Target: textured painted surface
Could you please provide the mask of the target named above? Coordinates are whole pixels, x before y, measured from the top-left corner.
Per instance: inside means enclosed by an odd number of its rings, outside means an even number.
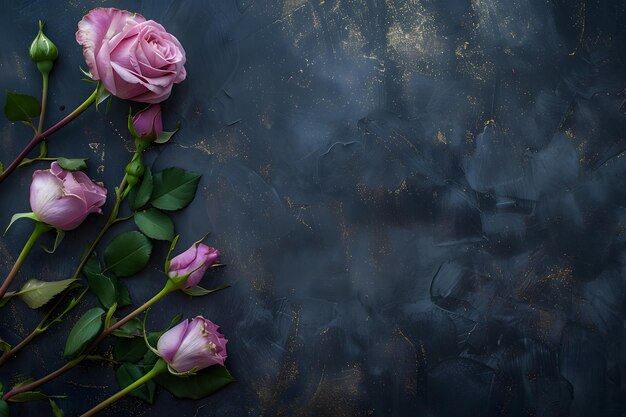
[[[77,20],[94,5],[124,6],[161,22],[182,41],[188,51],[188,79],[166,104],[167,124],[184,123],[174,143],[153,152],[155,166],[184,165],[204,173],[195,203],[175,216],[185,245],[210,230],[209,242],[221,249],[228,267],[212,277],[213,283],[230,282],[234,287],[211,298],[189,302],[179,294],[152,310],[149,322],[156,329],[176,313],[203,314],[220,324],[231,342],[229,366],[238,381],[215,397],[196,402],[177,401],[162,391],[154,407],[145,407],[131,398],[120,402],[102,415],[267,416],[626,416],[626,332],[624,328],[626,256],[625,238],[626,122],[623,91],[626,86],[625,5],[622,1],[560,0],[283,0],[196,1],[64,2],[1,1],[0,88],[38,94],[39,80],[25,53],[40,17],[48,21],[47,32],[62,50],[53,78],[49,120],[58,119],[90,92],[79,80],[82,57],[72,38]],[[53,155],[90,156],[90,174],[111,186],[117,183],[129,146],[125,138],[126,103],[116,102],[109,114],[90,114],[55,136],[50,147]],[[49,393],[70,395],[59,403],[72,416],[116,390],[111,367],[91,363],[70,372],[45,388]],[[59,367],[68,322],[46,335],[0,374],[4,383]],[[79,233],[68,234],[61,250],[65,261],[36,251],[20,277],[66,278],[74,268],[82,245],[103,219],[93,218]],[[12,212],[27,210],[28,168],[0,186],[0,224],[7,224]],[[2,337],[14,342],[38,321],[40,312],[30,313],[19,304],[1,312]],[[145,299],[162,285],[158,271],[165,248],[157,248],[149,272],[127,281],[136,302]],[[29,230],[25,221],[0,240],[1,273],[9,268]],[[4,122],[0,157],[5,163],[26,140],[28,129]],[[39,416],[49,412],[45,403],[20,407],[16,415]]]

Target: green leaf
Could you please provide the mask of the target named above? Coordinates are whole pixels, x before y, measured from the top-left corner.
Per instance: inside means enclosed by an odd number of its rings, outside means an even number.
[[[65,170],[72,171],[79,171],[87,169],[87,165],[86,162],[89,158],[75,159],[70,159],[61,157],[57,158],[57,162],[61,168]]]
[[[61,408],[51,399],[49,399],[49,403],[52,410],[53,416],[54,417],[65,417],[65,414]]]
[[[12,121],[17,121],[30,122],[30,119],[40,116],[41,106],[38,100],[34,96],[29,95],[6,92],[6,100],[4,110],[4,112],[7,118]]]
[[[32,309],[36,309],[44,305],[74,282],[77,281],[74,279],[67,279],[59,281],[48,282],[39,280],[34,278],[30,278],[15,295],[16,295]]]
[[[34,379],[32,378],[28,378],[26,379],[21,381],[15,384],[13,388],[18,388],[22,386],[24,386],[34,381]]]
[[[172,167],[164,170],[154,175],[154,180],[153,190],[150,203],[155,207],[167,211],[173,211],[181,209],[185,207],[192,201],[195,196],[201,175],[193,172],[183,170],[183,169]]]
[[[199,399],[204,398],[218,391],[235,380],[224,366],[214,365],[193,375],[186,377],[178,377],[168,373],[161,374],[155,378],[157,383],[162,386],[177,398],[194,399]]]
[[[84,267],[83,268],[83,274],[86,274],[85,275],[89,273],[96,274],[100,274],[102,271],[101,265],[98,257],[96,252],[92,252]]]
[[[133,231],[120,234],[111,240],[104,253],[104,257],[107,268],[109,270],[119,277],[130,276],[135,274],[143,269],[149,260],[152,249],[152,243],[146,236],[137,231]]]
[[[151,208],[147,210],[136,212],[134,216],[134,220],[139,230],[152,239],[171,241],[174,237],[174,225],[171,219],[164,213],[154,208]]]
[[[8,417],[10,416],[8,403],[6,401],[0,400],[0,417]]]
[[[139,318],[135,317],[117,329],[112,332],[113,335],[117,337],[128,338],[132,338],[137,337],[142,335],[142,322]]]
[[[134,338],[118,338],[113,347],[113,359],[122,362],[135,362],[143,358],[147,351],[148,350],[143,338],[138,337]]]
[[[64,356],[70,356],[80,352],[86,345],[96,338],[102,329],[103,323],[103,316],[106,311],[98,307],[89,310],[82,316],[74,326],[71,331],[66,342]]]
[[[11,349],[11,345],[5,341],[0,338],[0,353],[8,351]],[[2,384],[0,384],[0,394],[2,390]],[[0,396],[1,398],[1,393]]]
[[[143,369],[136,365],[129,363],[124,363],[116,370],[116,378],[121,389],[125,388],[142,377],[144,373]],[[141,399],[151,404],[153,403],[156,386],[155,382],[151,380],[129,393],[132,396]]]
[[[137,210],[144,206],[149,202],[153,189],[153,178],[152,173],[150,167],[146,166],[145,169],[141,184],[138,189],[135,197],[133,201],[131,206],[133,210]]]
[[[39,391],[27,391],[14,395],[11,399],[12,402],[27,402],[40,400],[52,398],[65,398],[65,396],[48,395],[43,393]]]
[[[4,234],[6,234],[9,229],[16,220],[24,218],[28,218],[36,221],[40,221],[37,217],[33,212],[28,212],[30,213],[17,213],[13,215],[11,219],[9,224],[5,230]]]
[[[128,288],[122,281],[116,280],[115,284],[116,288],[116,296],[118,307],[120,308],[131,305],[132,302]]]
[[[200,286],[195,286],[190,288],[184,289],[183,290],[184,293],[193,297],[197,297],[206,295],[214,293],[227,288],[231,288],[229,284],[224,284],[212,289],[208,290]]]
[[[100,263],[96,253],[93,252],[83,269],[83,274],[87,279],[88,285],[91,292],[94,293],[104,308],[107,309],[117,302],[117,297],[115,285],[112,279],[111,279],[102,273]]]
[[[111,279],[103,274],[85,274],[87,277],[89,288],[96,296],[103,307],[107,309],[117,302],[117,296],[115,287]]]
[[[65,232],[57,228],[56,232],[56,236],[54,244],[52,249],[46,249],[48,248],[42,246],[43,250],[46,252],[51,254],[54,253],[64,238],[65,234]]]

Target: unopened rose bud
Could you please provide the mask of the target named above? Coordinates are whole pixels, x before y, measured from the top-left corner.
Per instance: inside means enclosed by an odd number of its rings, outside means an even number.
[[[71,230],[79,226],[89,213],[102,213],[100,208],[106,201],[107,189],[95,183],[83,172],[71,172],[62,169],[57,162],[53,162],[49,170],[38,170],[34,172],[30,190],[30,202],[31,208],[38,220],[60,230]]]
[[[200,315],[190,321],[186,320],[164,333],[158,341],[157,346],[158,355],[169,364],[170,368],[176,372],[181,373],[200,370],[215,365],[223,366],[227,355],[226,347],[227,341],[222,334],[218,332],[219,327]]]
[[[173,258],[170,262],[168,276],[172,278],[181,277],[190,274],[185,283],[185,288],[190,288],[198,285],[207,270],[214,264],[218,263],[220,254],[218,250],[201,243],[195,243],[189,249]]]
[[[125,169],[125,171],[128,175],[132,176],[141,177],[144,173],[145,169],[144,165],[141,160],[137,159],[135,159],[128,163]]]
[[[38,68],[42,74],[49,74],[53,66],[53,62],[58,58],[58,49],[55,45],[43,32],[43,24],[40,20],[39,25],[39,30],[38,34],[31,44],[29,51],[29,54],[32,60],[37,63]]]
[[[153,141],[159,137],[163,131],[162,114],[160,105],[156,104],[138,112],[132,119],[132,128],[131,133],[142,140],[149,141]]]

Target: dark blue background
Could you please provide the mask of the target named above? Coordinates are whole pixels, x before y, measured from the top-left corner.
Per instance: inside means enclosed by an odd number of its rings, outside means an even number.
[[[209,243],[221,249],[227,267],[204,280],[208,288],[227,281],[233,288],[214,296],[190,301],[180,293],[157,305],[149,319],[151,329],[163,328],[176,313],[203,314],[219,324],[230,340],[228,365],[238,381],[214,397],[199,401],[178,401],[162,390],[154,407],[126,398],[101,415],[258,416],[626,416],[625,246],[626,100],[625,2],[582,0],[286,0],[99,2],[40,2],[0,1],[0,89],[39,95],[40,79],[26,52],[41,17],[62,52],[52,75],[48,121],[58,120],[87,96],[92,87],[80,81],[81,49],[73,40],[77,21],[93,6],[119,6],[159,21],[186,47],[188,78],[164,105],[167,127],[181,121],[183,127],[173,142],[148,152],[157,169],[174,164],[204,173],[194,204],[174,216],[184,247],[210,231]],[[109,114],[90,112],[52,137],[50,154],[90,158],[89,174],[111,187],[119,182],[131,148],[125,126],[128,103],[116,100]],[[86,363],[44,387],[47,393],[69,395],[58,401],[69,417],[83,411],[117,390],[113,369],[102,363]],[[93,215],[78,231],[69,233],[56,257],[35,249],[17,281],[33,276],[49,280],[66,278],[74,270],[81,250],[105,219]],[[0,372],[4,384],[51,371],[64,362],[61,351],[74,316],[54,328]],[[21,169],[0,187],[0,225],[7,225],[12,213],[27,211],[31,168]],[[12,343],[26,335],[42,316],[17,302],[0,312],[1,336]],[[136,303],[146,299],[164,284],[160,270],[166,245],[157,245],[147,273],[126,280]],[[32,226],[22,220],[0,242],[1,274],[9,270]],[[0,159],[7,164],[30,137],[27,127],[3,122]],[[47,416],[49,407],[44,402],[13,407],[13,416]]]

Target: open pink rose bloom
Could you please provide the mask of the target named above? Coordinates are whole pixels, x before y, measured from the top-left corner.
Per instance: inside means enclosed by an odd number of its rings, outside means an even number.
[[[222,334],[218,332],[219,327],[200,315],[189,321],[185,320],[162,335],[158,341],[157,348],[159,354],[169,365],[175,371],[181,373],[193,370],[197,371],[215,365],[223,365],[227,356],[226,347],[227,341]]]
[[[71,230],[79,226],[89,213],[101,213],[100,207],[106,202],[107,189],[95,183],[83,172],[71,172],[62,169],[57,162],[52,162],[50,170],[38,170],[33,173],[33,178],[30,188],[30,204],[33,212],[39,220],[61,230]]]
[[[185,51],[179,41],[159,24],[151,20],[147,20],[139,14],[113,8],[97,8],[92,10],[79,22],[76,37],[77,42],[83,46],[83,54],[94,80],[100,80],[106,89],[116,97],[147,103],[160,103],[170,96],[173,84],[182,82],[186,77],[184,65],[186,61]]]

